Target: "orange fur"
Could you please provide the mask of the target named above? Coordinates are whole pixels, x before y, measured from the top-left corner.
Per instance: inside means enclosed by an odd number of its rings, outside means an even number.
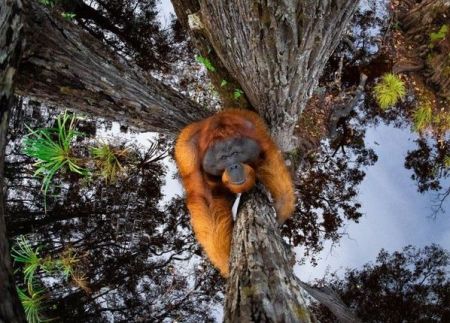
[[[218,113],[204,120],[191,124],[182,130],[177,140],[175,148],[175,157],[186,192],[187,206],[191,215],[191,221],[196,238],[203,247],[210,260],[220,271],[225,278],[229,275],[229,257],[233,224],[231,210],[234,197],[233,193],[248,191],[255,183],[255,175],[266,186],[275,201],[278,222],[282,223],[293,213],[295,205],[295,198],[292,180],[281,153],[269,135],[266,126],[261,118],[256,114],[247,110],[229,109]],[[225,171],[222,177],[223,183],[212,182],[203,172],[201,162],[208,148],[212,146],[216,141],[234,137],[247,137],[253,139],[260,145],[263,158],[257,165],[244,165],[247,178],[242,185],[233,185],[229,182]]]
[[[227,170],[225,170],[222,176],[222,181],[223,183],[231,192],[236,193],[242,193],[247,191],[251,189],[255,184],[256,179],[255,176],[255,172],[251,166],[244,164],[244,170],[246,179],[244,183],[240,184],[234,184],[230,182],[229,175]]]

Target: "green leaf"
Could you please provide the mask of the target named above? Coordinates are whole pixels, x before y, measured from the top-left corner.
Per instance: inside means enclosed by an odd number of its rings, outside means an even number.
[[[28,239],[23,236],[19,236],[16,241],[16,244],[12,247],[11,252],[11,256],[15,262],[22,263],[24,266],[23,273],[24,271],[24,278],[25,282],[29,287],[33,285],[34,281],[34,276],[40,265],[42,259],[39,256],[39,252],[40,248],[33,249]]]
[[[244,92],[240,89],[235,89],[233,93],[233,97],[236,101],[237,100],[242,96]]]
[[[420,104],[418,108],[414,111],[413,116],[413,124],[414,130],[420,132],[424,130],[431,125],[433,119],[432,112],[432,108],[431,103],[427,102],[420,102]]]
[[[69,20],[69,21],[74,19],[76,16],[76,14],[69,12],[62,12],[61,15],[64,19]]]
[[[128,148],[120,149],[114,148],[107,144],[101,144],[100,146],[91,148],[91,153],[95,161],[96,165],[100,170],[100,175],[104,178],[106,183],[112,183],[116,180],[123,168],[119,160],[119,159],[127,156],[129,152]]]
[[[209,59],[200,55],[196,55],[195,60],[196,58],[196,61],[203,65],[208,70],[212,72],[215,72],[216,70],[215,68]]]
[[[445,39],[447,34],[449,30],[449,26],[444,24],[441,27],[437,32],[430,33],[430,39],[431,43],[435,43],[441,41]]]
[[[446,168],[450,168],[450,155],[447,155],[444,160],[444,164]]]
[[[39,3],[45,6],[52,7],[56,4],[58,0],[39,0]]]

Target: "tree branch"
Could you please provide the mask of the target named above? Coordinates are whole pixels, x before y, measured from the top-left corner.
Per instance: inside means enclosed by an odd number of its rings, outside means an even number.
[[[336,139],[338,123],[342,118],[346,118],[356,107],[364,94],[364,90],[366,82],[368,77],[364,73],[360,73],[360,81],[355,93],[353,97],[349,99],[343,104],[339,106],[335,107],[331,114],[329,124],[329,138],[332,140]]]
[[[315,299],[330,310],[336,317],[342,323],[359,323],[362,321],[356,317],[354,313],[344,304],[340,298],[331,288],[327,287],[318,288],[310,286],[310,285],[302,281],[299,281],[300,286],[301,286]]]

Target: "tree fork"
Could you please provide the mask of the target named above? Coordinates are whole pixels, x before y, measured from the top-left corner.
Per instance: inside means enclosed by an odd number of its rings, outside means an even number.
[[[299,117],[318,82],[319,78],[328,59],[340,41],[341,37],[357,6],[357,2],[350,0],[324,1],[301,0],[293,1],[277,1],[271,0],[263,2],[253,1],[187,1],[173,0],[180,21],[185,21],[188,14],[196,13],[203,24],[202,32],[207,38],[207,46],[212,47],[229,74],[240,84],[251,104],[267,122],[277,143],[283,151],[289,151],[295,148],[294,130]]]

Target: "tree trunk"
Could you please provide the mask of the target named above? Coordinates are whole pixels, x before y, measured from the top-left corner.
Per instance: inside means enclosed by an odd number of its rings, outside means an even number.
[[[337,293],[327,287],[319,288],[313,287],[301,281],[295,275],[292,268],[296,260],[290,246],[285,243],[278,228],[272,208],[268,207],[269,202],[266,193],[258,187],[249,195],[242,197],[248,199],[242,203],[242,207],[234,226],[232,249],[230,262],[231,272],[228,280],[224,310],[224,322],[311,322],[316,320],[311,315],[304,297],[305,291],[332,312],[341,323],[357,323],[361,322],[351,309],[344,304]]]
[[[24,313],[16,291],[9,253],[9,247],[6,232],[6,228],[4,214],[4,161],[8,123],[9,108],[14,104],[14,80],[15,74],[21,55],[23,42],[22,33],[22,4],[20,0],[10,1],[4,0],[0,0],[0,322],[26,322]]]
[[[234,229],[231,257],[231,273],[228,280],[224,310],[224,322],[312,322],[303,294],[302,289],[292,269],[295,259],[289,247],[284,242],[278,229],[273,211],[269,206],[267,195],[259,188],[250,195],[250,199],[244,202],[235,224]]]
[[[345,29],[357,6],[357,1],[350,0],[318,1],[309,0],[283,1],[274,0],[262,1],[192,1],[172,0],[179,16],[200,8],[197,16],[201,22],[199,27],[206,36],[210,45],[233,78],[238,81],[252,105],[268,123],[277,142],[283,151],[289,151],[295,148],[294,129],[301,113],[318,82],[319,78],[328,59],[338,44]],[[184,6],[181,10],[180,1]],[[187,19],[181,16],[180,20]]]
[[[172,0],[177,16],[185,27],[190,19],[191,35],[200,51],[206,48],[214,49],[212,57],[220,58],[220,66],[224,66],[229,74],[240,84],[251,104],[267,122],[277,143],[284,152],[295,148],[294,130],[300,115],[317,83],[325,65],[338,43],[359,2],[349,0],[323,1],[302,0],[292,1],[238,1]],[[302,295],[303,290],[292,271],[291,255],[286,249],[275,223],[273,210],[267,206],[268,202],[261,193],[252,194],[252,199],[244,204],[234,228],[231,262],[231,273],[228,283],[224,313],[226,322],[310,322],[311,318]]]
[[[209,116],[210,112],[136,67],[131,66],[116,57],[96,39],[71,23],[50,15],[46,9],[31,0],[24,0],[25,17],[25,34],[27,43],[18,75],[17,86],[18,93],[36,98],[39,101],[115,120],[141,130],[165,133],[177,133],[179,129],[189,123]]]

